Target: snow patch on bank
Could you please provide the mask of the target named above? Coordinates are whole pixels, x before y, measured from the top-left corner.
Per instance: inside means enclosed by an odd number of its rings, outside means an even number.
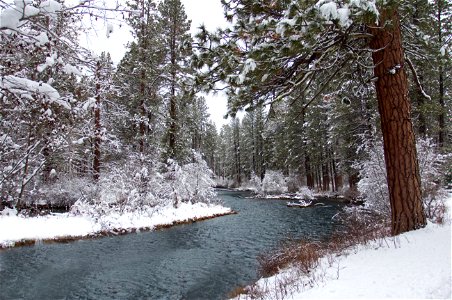
[[[295,267],[284,269],[274,276],[260,279],[250,290],[263,299],[380,299],[384,298],[423,299],[427,298],[442,299],[451,299],[452,284],[451,243],[452,193],[446,203],[448,210],[445,225],[440,225],[429,223],[426,228],[405,233],[398,236],[379,240],[365,245],[360,245],[339,256],[325,257],[321,259],[319,265],[311,272],[309,277],[303,275],[301,271]],[[241,295],[235,299],[250,299],[249,295]]]
[[[124,230],[128,231],[133,229],[148,228],[152,230],[159,226],[163,226],[178,223],[232,213],[232,209],[217,205],[209,205],[202,203],[191,204],[185,203],[181,203],[177,209],[172,206],[167,206],[162,208],[145,210],[133,213],[115,214],[106,215],[96,219],[88,216],[73,216],[67,213],[61,214],[54,214],[38,217],[27,217],[11,215],[0,216],[0,248],[9,247],[13,247],[17,242],[33,240],[37,241],[42,240],[76,237],[85,237],[103,232],[107,232],[117,230]]]

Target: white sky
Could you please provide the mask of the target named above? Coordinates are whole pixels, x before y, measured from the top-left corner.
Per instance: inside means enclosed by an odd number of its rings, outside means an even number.
[[[95,53],[100,54],[102,51],[109,52],[114,62],[117,63],[121,60],[125,50],[125,45],[133,39],[128,28],[124,23],[119,27],[120,23],[113,23],[114,29],[109,38],[106,37],[106,30],[104,24],[96,25],[99,28],[95,34],[82,38],[82,43],[86,43]],[[223,16],[223,9],[220,0],[181,0],[185,8],[188,19],[192,21],[191,30],[192,34],[196,33],[199,26],[203,23],[208,30],[214,30],[219,27],[224,27],[227,23]],[[222,94],[214,95],[211,93],[205,96],[211,118],[215,122],[218,131],[223,124],[230,122],[222,117],[226,114],[227,106],[227,98]]]

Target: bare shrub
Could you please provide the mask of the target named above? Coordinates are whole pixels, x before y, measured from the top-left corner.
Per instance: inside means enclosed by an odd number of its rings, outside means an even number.
[[[258,257],[259,267],[259,274],[265,278],[277,274],[274,280],[263,279],[261,283],[246,288],[248,299],[284,299],[288,297],[294,292],[307,287],[311,287],[324,280],[327,267],[337,266],[337,278],[340,272],[339,257],[346,254],[358,245],[366,245],[372,242],[376,242],[377,248],[388,244],[386,238],[391,235],[390,225],[386,218],[369,210],[353,207],[335,216],[347,225],[336,231],[329,239],[322,241],[311,241],[307,240],[295,241],[286,241],[275,251]],[[280,271],[291,267],[292,272],[285,274]],[[251,289],[255,292],[253,297],[250,293]],[[322,263],[322,257],[327,264]],[[270,281],[273,286],[267,286]]]
[[[241,294],[242,295],[246,295],[250,292],[249,291],[246,286],[238,286],[240,287],[236,287],[235,289],[228,293],[227,297],[229,298],[227,299],[236,298],[240,299]]]
[[[259,274],[264,277],[268,277],[277,274],[282,269],[294,264],[305,274],[308,274],[311,269],[316,267],[319,259],[323,254],[323,246],[321,243],[309,241],[287,241],[279,249],[268,254],[261,255],[258,257],[259,267]]]

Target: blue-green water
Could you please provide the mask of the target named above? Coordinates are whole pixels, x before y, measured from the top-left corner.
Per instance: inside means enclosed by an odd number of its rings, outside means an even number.
[[[257,279],[257,256],[277,247],[278,243],[288,237],[297,238],[321,239],[330,235],[335,226],[332,218],[341,207],[337,205],[302,209],[285,207],[286,201],[245,199],[246,193],[223,191],[219,191],[219,197],[223,199],[224,204],[239,212],[238,214],[155,232],[145,232],[122,236],[80,241],[68,244],[41,245],[12,249],[0,252],[0,299],[224,299],[233,288],[251,283]]]

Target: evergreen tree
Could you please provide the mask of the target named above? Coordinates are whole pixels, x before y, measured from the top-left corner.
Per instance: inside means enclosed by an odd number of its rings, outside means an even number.
[[[416,155],[415,140],[411,120],[407,81],[398,12],[403,10],[404,5],[392,0],[385,3],[363,2],[352,1],[345,3],[333,1],[255,1],[234,0],[222,1],[227,16],[233,21],[232,29],[221,30],[214,35],[203,31],[198,35],[201,53],[195,64],[198,68],[208,66],[208,72],[201,72],[198,81],[210,89],[217,81],[226,81],[231,114],[235,114],[238,109],[259,103],[264,104],[278,103],[301,89],[309,88],[311,96],[306,102],[306,107],[322,95],[326,94],[333,81],[344,74],[343,69],[352,62],[364,64],[374,63],[374,78],[384,140],[392,217],[393,233],[397,234],[424,226],[425,220],[421,199],[419,170]],[[328,172],[324,171],[322,175],[326,178]]]
[[[128,2],[129,8],[139,13],[132,14],[128,21],[133,30],[134,35],[136,40],[129,45],[129,49],[119,65],[116,77],[117,84],[122,86],[118,101],[125,106],[132,121],[126,123],[122,130],[122,136],[130,140],[135,147],[140,153],[145,154],[153,153],[158,155],[160,153],[159,146],[159,140],[161,136],[161,129],[159,125],[162,121],[161,114],[162,107],[161,99],[159,95],[163,80],[162,71],[162,65],[165,51],[160,30],[160,25],[156,17],[157,11],[156,4],[152,1],[137,1]]]
[[[162,42],[163,46],[166,51],[162,63],[163,90],[164,92],[163,96],[168,113],[167,118],[167,125],[165,141],[165,157],[180,160],[183,158],[183,149],[187,149],[182,137],[182,111],[185,102],[191,100],[186,87],[188,76],[191,72],[189,59],[191,56],[191,46],[190,23],[187,19],[184,8],[180,0],[164,0],[158,5],[159,17],[159,23],[161,30]]]
[[[65,164],[64,153],[69,145],[67,137],[72,125],[75,86],[77,85],[75,77],[80,72],[77,68],[83,57],[77,42],[77,18],[68,11],[66,16],[61,15],[65,6],[55,2],[50,9],[39,3],[29,3],[25,1],[16,1],[14,5],[6,5],[1,13],[10,16],[2,19],[0,31],[0,85],[1,117],[0,130],[1,158],[0,189],[3,198],[20,207],[24,201],[28,201],[33,193],[41,184],[50,182],[55,179],[56,170],[62,170]]]

